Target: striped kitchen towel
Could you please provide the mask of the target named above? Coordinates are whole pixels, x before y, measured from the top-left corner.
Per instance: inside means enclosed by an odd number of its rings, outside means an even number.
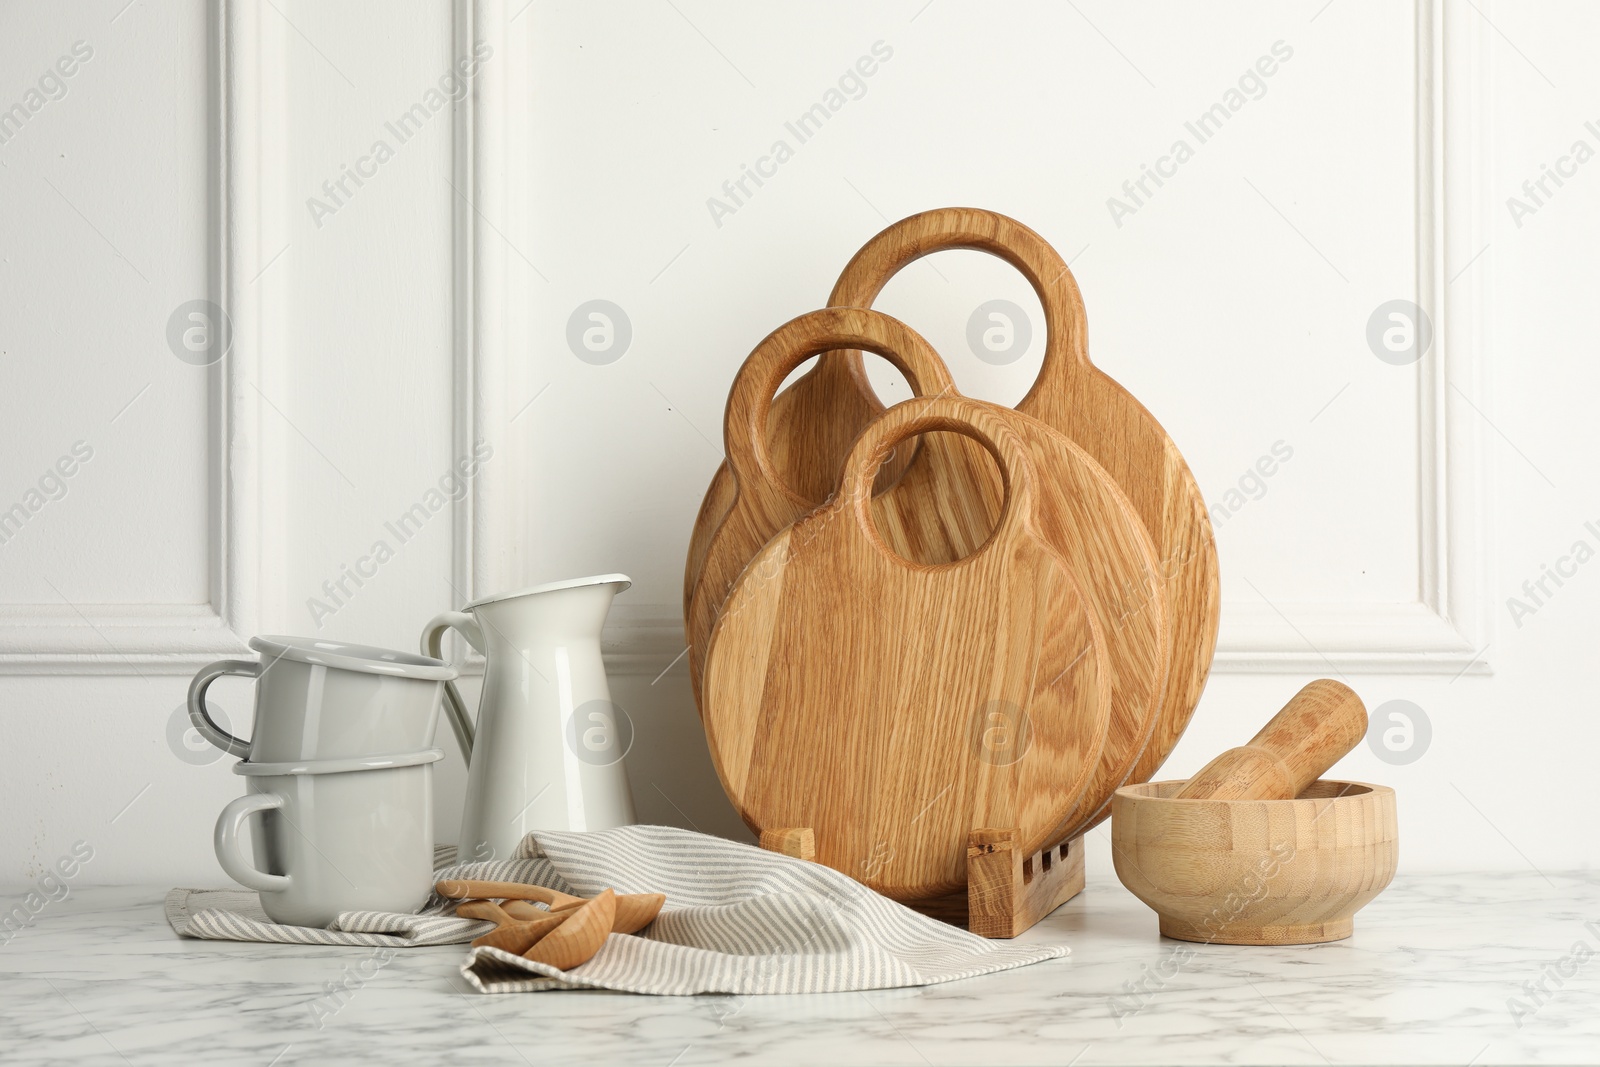
[[[518,859],[444,868],[439,876],[530,882],[589,897],[608,887],[620,893],[663,892],[668,900],[660,917],[637,935],[611,935],[594,958],[567,973],[491,947],[474,948],[460,968],[465,981],[483,993],[505,993],[587,988],[667,995],[832,992],[937,984],[1068,956],[1068,947],[988,940],[922,915],[884,897],[830,868],[727,840],[664,826],[632,826],[597,832],[541,832],[524,839]],[[446,916],[445,902],[434,899],[416,916],[346,913],[329,931],[286,928],[189,891],[175,890],[168,900],[168,920],[185,936],[365,945],[422,945],[471,940],[490,925]],[[184,926],[174,916],[173,895],[189,893],[189,905]],[[443,924],[470,924],[472,930],[446,928]]]
[[[422,909],[414,914],[367,911],[343,912],[329,928],[300,927],[273,922],[261,908],[257,894],[246,890],[207,890],[178,888],[170,890],[165,901],[165,914],[170,926],[181,936],[204,939],[399,948],[466,943],[494,929],[494,923],[454,916],[455,901],[446,901],[432,893]],[[435,849],[435,881],[452,878],[523,882],[570,891],[547,859],[523,859],[455,864],[455,847],[441,846]]]
[[[588,988],[671,995],[830,992],[928,985],[981,975],[1068,955],[1066,946],[993,941],[921,915],[824,866],[723,839],[669,827],[633,826],[590,833],[542,832],[524,839],[522,851],[531,861],[547,860],[576,894],[591,896],[610,886],[619,893],[662,892],[668,900],[660,917],[637,935],[611,935],[592,959],[567,973],[494,948],[474,948],[462,966],[462,974],[472,986],[486,994]]]

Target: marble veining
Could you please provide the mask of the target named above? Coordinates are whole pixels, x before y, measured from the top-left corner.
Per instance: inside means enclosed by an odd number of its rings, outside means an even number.
[[[1148,1064],[1595,1064],[1600,1057],[1600,874],[1529,873],[1399,876],[1393,886],[1357,916],[1355,937],[1345,942],[1289,949],[1190,945],[1157,938],[1155,916],[1113,880],[1091,877],[1089,889],[1023,938],[1071,945],[1071,958],[926,989],[804,996],[659,998],[587,992],[486,996],[470,992],[458,976],[460,947],[406,949],[380,960],[370,949],[193,941],[176,938],[162,918],[163,888],[77,888],[0,947],[0,1063],[50,1064],[207,1062],[279,1065],[379,1060],[393,1064],[723,1064]]]

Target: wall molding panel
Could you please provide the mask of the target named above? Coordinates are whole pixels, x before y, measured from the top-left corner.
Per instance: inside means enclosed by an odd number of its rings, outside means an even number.
[[[211,593],[209,604],[94,605],[44,604],[0,607],[0,674],[183,674],[218,656],[240,652],[263,620],[290,618],[278,576],[284,572],[286,467],[284,428],[263,412],[261,396],[282,394],[288,313],[284,270],[262,270],[287,244],[292,204],[283,163],[288,145],[287,26],[258,0],[222,0],[210,6],[211,200],[210,292],[233,318],[233,349],[210,373],[207,431],[210,448],[208,565]],[[1435,323],[1435,347],[1417,364],[1418,588],[1415,602],[1334,605],[1263,595],[1224,603],[1217,672],[1488,674],[1492,636],[1486,529],[1490,491],[1485,460],[1483,339],[1489,313],[1482,271],[1461,271],[1487,241],[1490,85],[1485,23],[1472,12],[1447,11],[1442,0],[1420,0],[1416,7],[1416,301]],[[525,358],[532,344],[517,289],[528,271],[504,234],[521,232],[539,201],[521,178],[534,147],[517,101],[527,98],[532,47],[504,0],[451,0],[452,54],[465,55],[479,39],[492,42],[496,59],[484,65],[469,95],[453,106],[453,448],[465,455],[479,439],[493,443],[497,457],[453,506],[450,581],[459,602],[518,584],[529,570],[520,525],[531,512],[535,442],[519,413],[538,386]],[[679,606],[617,604],[606,637],[607,663],[618,674],[655,676],[684,650]]]
[[[1480,271],[1451,280],[1487,240],[1488,66],[1483,19],[1446,8],[1442,0],[1419,0],[1415,9],[1416,190],[1415,301],[1435,323],[1435,346],[1418,364],[1419,398],[1416,414],[1419,536],[1416,547],[1419,585],[1414,603],[1327,604],[1260,597],[1226,602],[1214,670],[1224,673],[1489,674],[1490,617],[1485,529],[1488,503],[1482,419],[1463,398],[1482,406],[1482,352],[1486,310]],[[502,238],[483,216],[515,220],[515,176],[516,160],[528,158],[526,125],[509,124],[516,72],[532,59],[518,52],[523,35],[512,34],[503,46],[506,59],[478,83],[471,136],[457,138],[480,211],[462,210],[469,229],[457,246],[465,276],[457,290],[473,293],[466,364],[457,378],[467,392],[460,407],[484,427],[505,427],[507,413],[495,406],[521,393],[515,382],[514,354],[530,350],[506,312],[514,296]],[[479,592],[494,587],[497,576],[521,574],[513,522],[525,511],[529,464],[540,462],[531,448],[508,437],[505,463],[473,489],[470,555],[462,570],[479,578]],[[678,606],[617,604],[605,643],[611,671],[655,676],[684,649]],[[463,0],[462,22],[503,26],[504,5],[497,0]]]
[[[1417,432],[1419,538],[1417,552],[1420,579],[1417,602],[1350,606],[1256,601],[1226,603],[1214,670],[1229,672],[1436,674],[1488,674],[1492,634],[1486,532],[1489,494],[1482,417],[1466,400],[1484,406],[1482,344],[1488,317],[1483,272],[1462,270],[1488,243],[1489,75],[1485,22],[1472,12],[1446,11],[1443,0],[1422,0],[1416,6],[1416,302],[1436,325],[1434,349],[1419,361]]]
[[[287,125],[284,114],[285,40],[282,20],[263,20],[259,0],[222,0],[207,7],[208,63],[207,298],[227,309],[233,325],[232,348],[208,373],[206,412],[209,603],[136,604],[34,604],[0,607],[0,675],[107,675],[186,674],[221,655],[244,652],[260,618],[274,618],[274,586],[262,576],[283,573],[267,554],[266,545],[283,546],[270,527],[283,512],[282,431],[261,419],[261,395],[282,363],[269,355],[282,343],[283,298],[273,276],[261,269],[287,242],[284,187],[281,171]]]

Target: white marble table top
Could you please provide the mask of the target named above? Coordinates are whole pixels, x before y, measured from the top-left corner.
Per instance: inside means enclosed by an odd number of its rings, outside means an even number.
[[[1512,874],[1403,876],[1357,917],[1355,937],[1341,943],[1291,949],[1191,945],[1157,938],[1155,917],[1113,880],[1091,878],[1090,888],[1024,937],[1071,945],[1071,958],[977,979],[921,989],[807,996],[657,998],[588,992],[487,996],[470,992],[457,975],[462,948],[405,949],[377,968],[369,950],[182,940],[171,933],[160,911],[164,888],[75,889],[0,948],[0,1063],[249,1063],[263,1065],[379,1061],[389,1064],[645,1064],[672,1067],[741,1061],[764,1064],[1456,1064],[1600,1064],[1600,874]],[[353,992],[327,1000],[348,971]],[[0,893],[7,909],[21,893]]]

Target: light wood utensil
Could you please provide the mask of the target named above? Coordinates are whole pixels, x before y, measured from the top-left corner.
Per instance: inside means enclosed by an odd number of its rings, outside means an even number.
[[[925,900],[966,888],[969,832],[982,827],[1014,828],[1018,856],[1050,847],[1094,775],[1109,725],[1109,705],[1097,696],[1105,669],[1104,640],[1067,564],[1038,531],[1037,472],[1008,412],[963,397],[912,399],[886,412],[860,436],[846,461],[839,490],[830,502],[777,535],[746,567],[716,622],[705,677],[705,725],[713,759],[727,795],[756,832],[811,829],[816,859],[898,900]],[[985,448],[1002,471],[1003,509],[992,536],[968,557],[938,567],[909,562],[887,545],[872,520],[871,486],[879,461],[912,435],[940,430],[965,434]],[[992,756],[983,745],[996,714],[1024,739]]]
[[[613,891],[605,888],[601,893],[565,915],[557,928],[541,938],[523,953],[524,958],[568,971],[586,962],[598,952],[611,932],[615,911],[615,903]]]
[[[577,897],[544,887],[519,883],[472,880],[448,880],[436,884],[436,892],[447,899],[496,897],[506,901],[498,906],[488,899],[470,899],[457,907],[457,915],[488,919],[504,924],[532,921],[566,914],[588,902],[586,898]],[[633,934],[653,922],[663,908],[666,898],[664,894],[615,894],[615,922],[612,932]],[[548,910],[533,907],[532,901],[547,903]]]
[[[500,906],[514,921],[532,921],[550,916],[555,913],[555,909],[536,907],[532,902],[524,900],[507,900]]]
[[[448,899],[491,898],[506,900],[527,900],[541,902],[552,906],[581,901],[585,899],[540,886],[521,883],[480,880],[454,880],[440,880],[435,886],[435,891],[440,897]]]
[[[1151,413],[1089,359],[1085,310],[1076,282],[1065,262],[1039,234],[1014,219],[982,209],[948,208],[921,213],[892,224],[862,247],[845,268],[830,297],[830,304],[869,308],[886,283],[902,268],[932,252],[953,249],[981,250],[1008,261],[1026,277],[1043,306],[1046,329],[1045,353],[1037,381],[1016,408],[1069,435],[1112,476],[1145,524],[1156,546],[1173,632],[1163,711],[1128,780],[1145,781],[1169,754],[1193,714],[1212,661],[1220,611],[1217,557],[1205,501],[1179,450]],[[832,352],[772,405],[780,416],[823,388],[842,405],[841,391],[866,383],[859,352]]]
[[[1332,679],[1321,679],[1304,686],[1246,745],[1226,751],[1208,763],[1174,795],[1179,799],[1261,800],[1294,798],[1359,743],[1367,730],[1367,714],[1361,699],[1347,686]]]
[[[1112,833],[1114,866],[1123,884],[1159,913],[1161,934],[1185,940],[1234,944],[1298,944],[1337,940],[1351,935],[1354,915],[1392,880],[1397,861],[1397,827],[1393,791],[1381,786],[1316,780],[1364,737],[1367,716],[1358,695],[1339,682],[1323,679],[1308,684],[1246,745],[1223,752],[1188,781],[1136,785],[1119,789],[1114,800]]]
[[[495,930],[472,941],[472,947],[490,946],[520,955],[540,938],[561,924],[566,916],[539,910],[532,916],[522,915],[520,909],[515,913],[489,900],[469,899],[458,904],[455,911],[458,916],[491,921],[497,924]],[[525,902],[507,902],[520,905]]]
[[[615,899],[615,913],[612,928],[613,933],[631,934],[639,931],[656,919],[662,910],[666,897],[662,894],[618,894]]]
[[[1353,933],[1353,916],[1391,882],[1399,860],[1395,794],[1391,788],[1366,783],[1318,780],[1292,800],[1183,800],[1174,796],[1183,783],[1175,781],[1134,785],[1118,790],[1113,803],[1112,837],[1114,866],[1121,882],[1158,914],[1161,935],[1188,941],[1243,945],[1309,944],[1344,939]]]
[[[625,934],[635,933],[655,920],[663,908],[666,897],[662,894],[615,894],[615,913],[611,932]],[[579,901],[553,908],[550,914],[561,915],[569,914],[588,901]]]
[[[500,925],[505,925],[516,921],[516,919],[491,900],[469,899],[456,906],[457,916],[492,921]]]
[[[547,915],[538,919],[505,923],[499,926],[493,931],[471,942],[473,947],[494,947],[515,955],[523,955],[541,939],[559,927],[568,916],[564,915]]]

